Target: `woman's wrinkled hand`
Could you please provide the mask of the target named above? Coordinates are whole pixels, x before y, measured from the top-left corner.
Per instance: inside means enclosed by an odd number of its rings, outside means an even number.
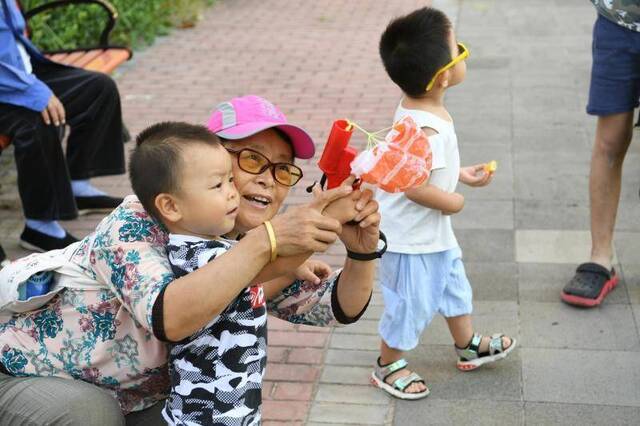
[[[378,203],[373,198],[373,192],[367,188],[361,191],[356,191],[357,198],[355,207],[358,212],[354,218],[354,222],[348,222],[342,226],[342,231],[339,236],[347,249],[353,252],[360,253],[371,253],[377,250],[379,235],[380,216]]]
[[[328,205],[336,200],[349,196],[353,191],[352,187],[341,186],[328,191],[324,191],[316,195],[311,203],[305,205],[290,207],[283,213],[275,216],[271,221],[275,233],[278,256],[289,256],[311,252],[324,252],[335,242],[342,231],[341,221],[321,214]]]

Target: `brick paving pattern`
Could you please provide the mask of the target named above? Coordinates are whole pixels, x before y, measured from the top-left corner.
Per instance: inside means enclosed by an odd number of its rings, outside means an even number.
[[[461,189],[469,202],[455,224],[475,293],[475,323],[481,332],[503,331],[519,339],[522,347],[503,363],[467,375],[455,371],[452,346],[443,321],[436,320],[408,360],[429,382],[433,394],[425,401],[409,403],[394,401],[367,384],[378,344],[377,323],[383,304],[377,290],[365,317],[357,325],[333,330],[293,326],[270,318],[269,363],[264,390],[265,425],[304,424],[577,424],[586,421],[631,424],[640,416],[640,374],[637,369],[640,341],[637,324],[640,317],[640,225],[638,199],[640,152],[637,143],[633,144],[627,159],[615,244],[623,283],[597,311],[576,310],[559,303],[558,292],[577,264],[587,259],[589,245],[587,175],[595,122],[584,113],[589,78],[591,29],[595,13],[585,0],[554,1],[434,0],[434,5],[445,10],[456,24],[459,38],[471,48],[467,81],[448,97],[461,145],[463,164],[498,159],[498,174],[490,187],[480,190]],[[305,126],[321,146],[334,119],[347,117],[372,130],[387,127],[400,94],[386,76],[377,55],[378,36],[390,18],[424,5],[425,1],[321,0],[220,0],[194,29],[173,32],[123,66],[116,77],[122,95],[125,120],[133,135],[148,125],[163,120],[184,120],[202,124],[216,103],[248,92],[264,96],[279,105],[293,122]],[[16,242],[23,225],[15,194],[15,173],[8,152],[0,157],[0,241],[12,257],[23,255]],[[288,206],[308,199],[304,188],[319,177],[315,159],[303,162],[305,178],[289,195]],[[131,192],[125,175],[95,180],[101,188],[121,196]],[[64,224],[80,237],[91,231],[101,217],[89,216]],[[344,251],[338,245],[322,257],[336,267],[341,262]]]

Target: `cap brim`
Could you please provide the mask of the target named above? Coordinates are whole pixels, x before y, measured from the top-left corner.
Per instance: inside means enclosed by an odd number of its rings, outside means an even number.
[[[235,140],[242,139],[256,134],[264,130],[272,128],[278,128],[288,135],[291,140],[294,153],[294,157],[302,159],[308,159],[313,157],[315,153],[315,145],[312,139],[306,131],[297,126],[289,124],[278,124],[271,122],[260,122],[237,125],[214,133],[223,139]]]

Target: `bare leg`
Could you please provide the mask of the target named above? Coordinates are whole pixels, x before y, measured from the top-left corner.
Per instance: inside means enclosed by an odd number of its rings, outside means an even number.
[[[392,363],[402,358],[403,358],[404,352],[390,347],[383,341],[381,341],[380,364],[385,365]],[[407,376],[411,374],[411,371],[405,368],[393,374],[384,381],[388,384],[391,384],[399,378]],[[426,386],[422,383],[413,383],[404,390],[408,393],[418,393],[426,390]]]
[[[633,111],[599,117],[597,124],[596,134],[592,156],[589,188],[590,192],[591,230],[592,242],[591,261],[610,269],[613,255],[612,242],[615,223],[621,188],[621,177],[624,158],[632,138]]]
[[[445,318],[456,347],[462,349],[468,346],[473,336],[473,328],[470,314],[461,316]],[[487,352],[490,339],[488,336],[484,336],[479,347],[480,352]],[[503,346],[506,350],[511,344],[511,338],[504,336],[503,338]]]

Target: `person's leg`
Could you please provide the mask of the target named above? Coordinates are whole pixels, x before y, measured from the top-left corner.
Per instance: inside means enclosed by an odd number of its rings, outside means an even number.
[[[446,285],[439,307],[439,311],[445,318],[454,341],[455,349],[458,356],[457,367],[463,371],[469,371],[487,363],[494,362],[507,356],[515,347],[515,340],[503,335],[483,336],[474,332],[471,315],[473,309],[472,298],[473,300],[472,290],[462,260],[462,252],[459,247],[445,252],[448,269],[446,277]]]
[[[58,96],[66,110],[67,122],[71,129],[67,144],[67,164],[74,196],[80,214],[92,211],[110,211],[122,202],[122,198],[110,197],[90,184],[89,178],[97,176],[120,174],[125,172],[124,149],[124,137],[119,94],[114,81],[106,74],[88,71],[76,68],[37,64],[34,68],[35,72]]]
[[[24,108],[6,104],[0,104],[0,133],[8,135],[12,140],[18,176],[18,187],[25,217],[29,219],[48,221],[61,219],[66,220],[78,217],[69,180],[69,175],[61,146],[60,135],[60,129],[53,126],[47,126],[41,118],[40,113]]]
[[[121,174],[125,172],[123,127],[119,94],[115,82],[106,74],[74,68],[46,65],[34,66],[34,71],[56,94],[65,108],[68,126],[72,129],[68,139],[67,154],[67,162],[71,180],[85,180],[95,176]]]
[[[622,170],[624,158],[632,138],[633,126],[633,110],[627,112],[598,117],[595,141],[592,154],[589,185],[591,217],[591,232],[592,240],[591,261],[610,269],[613,255],[612,242],[617,211],[620,195]]]
[[[106,392],[94,385],[77,380],[70,380],[52,377],[15,377],[0,373],[0,417],[2,425],[11,426],[38,426],[42,425],[63,426],[85,425],[90,426],[121,426],[125,424],[124,418],[117,400]]]
[[[589,183],[592,243],[590,261],[579,265],[574,275],[561,291],[561,300],[569,304],[587,307],[598,306],[615,287],[620,279],[611,267],[613,251],[612,243],[621,185],[622,166],[632,135],[633,111],[640,103],[640,33],[622,27],[599,16],[594,26],[592,51],[593,59],[587,113],[598,117],[596,135],[592,153]]]
[[[379,329],[381,340],[378,366],[386,366],[402,359],[408,351],[417,346],[420,335],[432,318],[435,311],[432,305],[441,292],[438,285],[430,286],[430,279],[433,274],[437,275],[437,261],[430,262],[429,255],[413,255],[393,253],[387,253],[381,260],[379,273],[384,305],[384,311],[380,320]],[[406,367],[384,379],[385,383],[391,384],[398,379],[410,376],[414,372]],[[424,383],[414,382],[405,389],[405,393],[420,393],[426,391],[427,387]]]
[[[458,316],[445,318],[449,329],[454,341],[455,346],[459,349],[467,348],[470,344],[474,333],[471,315],[462,315]],[[489,336],[483,336],[479,346],[479,351],[482,353],[488,352],[489,347],[489,343],[491,339]],[[502,344],[504,348],[508,348],[511,344],[511,339],[506,336],[502,336]]]

